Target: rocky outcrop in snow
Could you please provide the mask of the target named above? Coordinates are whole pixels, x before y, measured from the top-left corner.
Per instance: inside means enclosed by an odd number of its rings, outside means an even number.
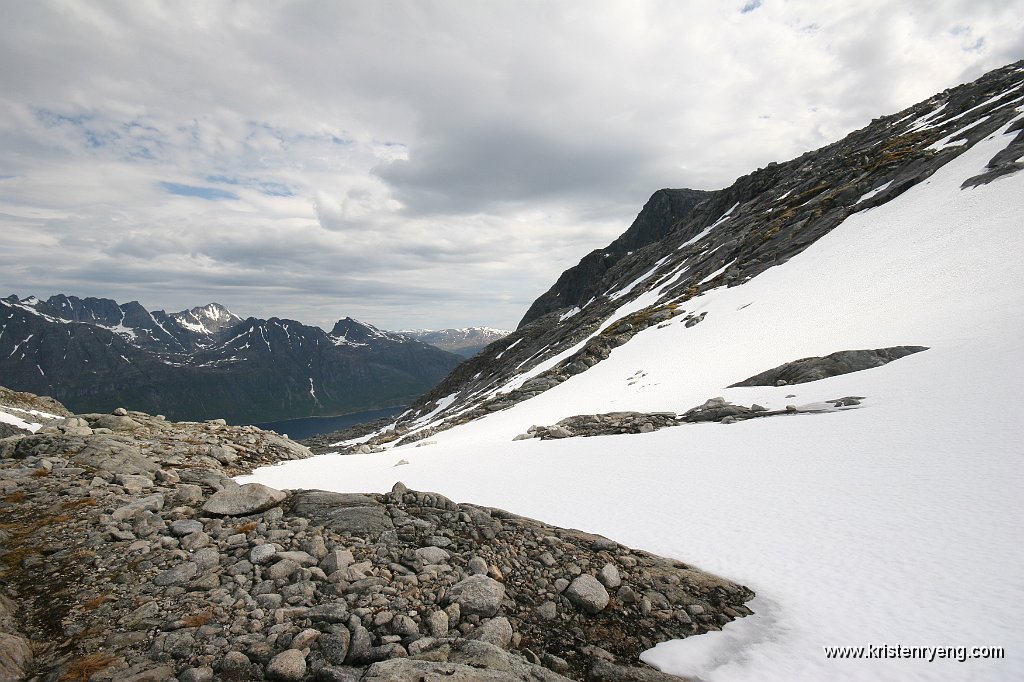
[[[664,428],[688,423],[715,422],[729,424],[750,419],[784,415],[815,414],[860,406],[865,398],[861,396],[847,396],[798,406],[790,404],[781,409],[772,409],[756,404],[750,406],[736,405],[720,397],[712,398],[680,415],[670,412],[659,412],[647,413],[630,411],[570,416],[550,426],[531,426],[525,433],[517,435],[513,440],[526,440],[536,438],[542,440],[624,434],[648,433]]]
[[[822,357],[810,357],[786,363],[729,386],[731,387],[772,386],[804,383],[878,367],[903,357],[926,350],[925,346],[898,346],[883,349],[841,351]]]

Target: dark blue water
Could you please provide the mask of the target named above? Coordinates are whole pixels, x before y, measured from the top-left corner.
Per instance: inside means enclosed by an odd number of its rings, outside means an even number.
[[[274,431],[281,434],[286,434],[293,440],[299,440],[320,434],[329,433],[365,422],[371,421],[399,414],[407,408],[395,407],[330,417],[311,417],[256,424],[260,428]]]

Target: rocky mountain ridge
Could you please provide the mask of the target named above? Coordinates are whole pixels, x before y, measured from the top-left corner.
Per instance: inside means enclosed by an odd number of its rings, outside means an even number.
[[[471,357],[491,343],[507,336],[510,331],[484,327],[467,327],[465,328],[453,328],[438,330],[405,330],[398,332],[404,335],[453,353],[466,357]]]
[[[0,370],[5,382],[17,389],[52,395],[82,411],[107,410],[121,404],[134,404],[146,410],[176,418],[200,419],[215,415],[236,422],[254,422],[343,413],[404,404],[434,384],[460,361],[459,357],[401,335],[381,331],[349,318],[339,321],[331,333],[288,319],[241,318],[216,303],[176,313],[150,312],[136,302],[121,305],[112,300],[58,295],[44,301],[34,297],[0,299]]]
[[[1024,151],[1024,61],[991,72],[974,82],[952,88],[896,114],[884,116],[835,143],[783,163],[771,163],[719,191],[658,190],[629,229],[613,243],[588,255],[536,301],[516,331],[461,365],[371,443],[410,442],[527,400],[598,364],[641,331],[679,317],[689,327],[702,323],[706,315],[693,300],[716,287],[739,287],[769,269],[785,263],[852,216],[894,200],[982,140],[990,139],[1001,131],[1008,141],[980,173],[963,181],[960,192],[1021,170]]]
[[[411,491],[399,482],[385,495],[276,490],[256,483],[240,485],[230,478],[258,466],[310,456],[308,449],[255,427],[231,427],[222,420],[178,423],[132,410],[74,415],[53,401],[0,388],[0,413],[34,419],[12,436],[0,439],[0,572],[0,678],[15,680],[110,680],[114,682],[242,680],[521,680],[646,680],[662,682],[679,679],[639,665],[637,654],[659,642],[715,630],[749,613],[750,590],[677,561],[663,559],[581,531],[555,527],[502,510],[452,501],[439,494]]]

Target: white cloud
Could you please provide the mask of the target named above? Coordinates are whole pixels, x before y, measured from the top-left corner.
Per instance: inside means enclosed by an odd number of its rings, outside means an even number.
[[[1024,57],[1024,0],[821,2],[802,0],[697,4],[662,1],[525,3],[299,1],[270,5],[225,2],[52,2],[6,3],[0,47],[0,292],[99,295],[175,309],[219,299],[243,314],[287,316],[324,326],[347,314],[392,328],[476,324],[511,326],[560,271],[623,231],[651,192],[663,186],[717,188],[769,161],[785,160],[984,71]]]

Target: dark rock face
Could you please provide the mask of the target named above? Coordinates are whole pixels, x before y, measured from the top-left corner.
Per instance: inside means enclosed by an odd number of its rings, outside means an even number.
[[[462,358],[403,336],[381,331],[348,318],[337,323],[335,335],[291,320],[250,318],[243,321],[216,303],[178,313],[148,312],[136,302],[122,305],[107,299],[82,299],[60,295],[47,300],[0,298],[0,372],[7,383],[23,390],[53,394],[79,411],[107,412],[125,403],[180,419],[226,418],[236,422],[255,422],[305,416],[336,414],[408,402],[445,376]]]
[[[711,192],[687,189],[661,189],[654,193],[627,231],[604,249],[595,250],[583,258],[579,264],[563,273],[553,287],[534,302],[520,323],[519,329],[550,312],[584,304],[591,297],[605,292],[599,288],[607,272],[626,255],[661,240],[700,203],[710,196]]]
[[[731,385],[730,387],[771,386],[804,383],[881,366],[894,360],[928,349],[922,346],[899,346],[881,349],[840,351],[823,357],[810,357],[786,363]]]
[[[965,188],[972,187],[990,182],[998,178],[1024,169],[1024,163],[1019,161],[1024,155],[1024,119],[1010,127],[1009,132],[1018,131],[1017,135],[1007,147],[999,152],[988,162],[986,171],[965,181],[961,187]]]
[[[445,679],[513,682],[597,679],[666,679],[639,664],[637,655],[657,642],[706,633],[751,613],[744,604],[754,596],[749,589],[677,562],[626,547],[606,538],[395,485],[390,493],[365,495],[309,491],[278,491],[255,484],[239,486],[228,477],[267,463],[308,456],[310,452],[270,432],[220,423],[174,423],[138,411],[118,410],[137,427],[104,434],[100,414],[53,419],[37,433],[0,440],[0,637],[0,676],[20,680],[31,672],[41,679],[196,680],[368,680]],[[136,453],[128,460],[79,457],[119,449]],[[351,514],[372,514],[381,528],[352,525]]]

